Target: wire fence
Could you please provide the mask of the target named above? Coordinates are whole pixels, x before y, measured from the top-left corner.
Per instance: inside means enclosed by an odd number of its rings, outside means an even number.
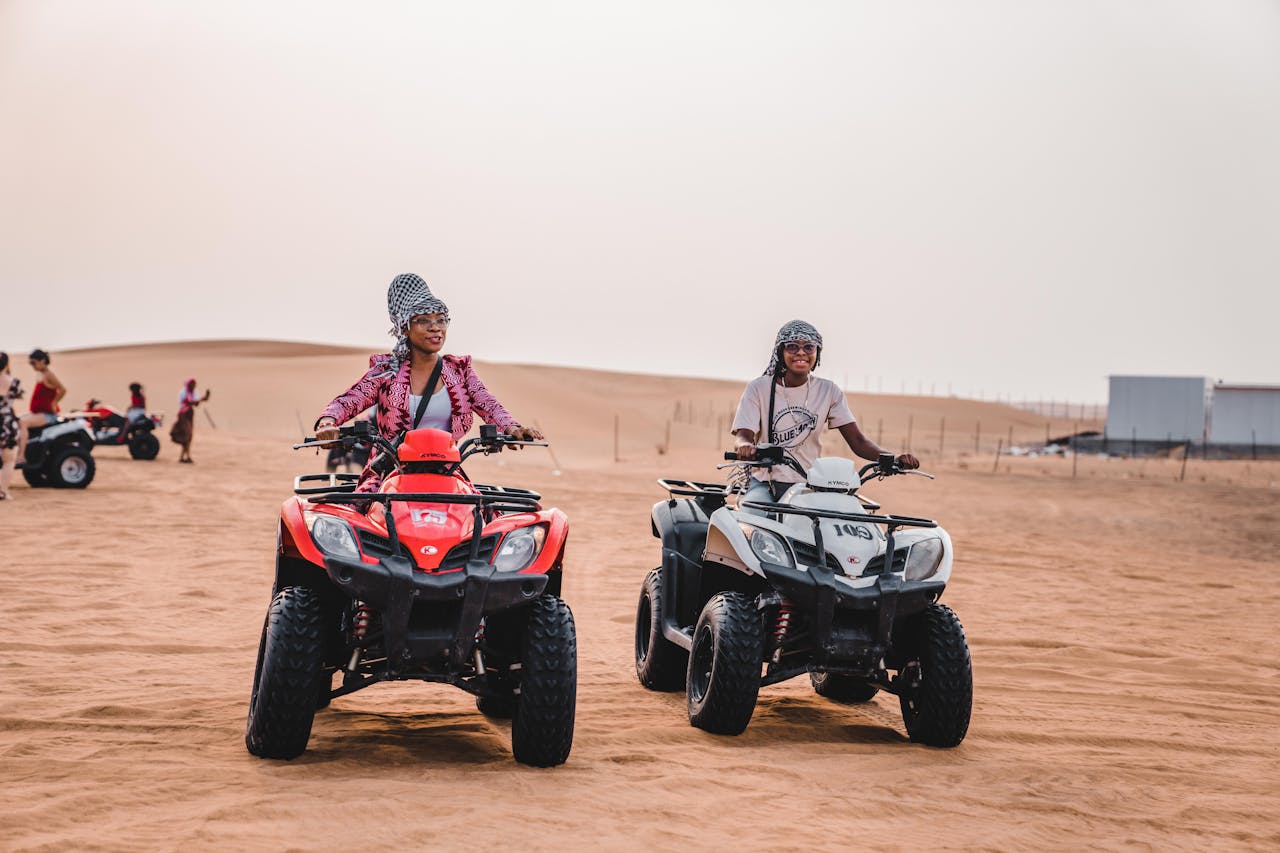
[[[1280,446],[1254,442],[1247,445],[1165,439],[1161,441],[1118,440],[1104,436],[1106,406],[1047,400],[1013,405],[1039,419],[1029,424],[1023,416],[992,411],[992,417],[966,418],[923,411],[895,414],[889,418],[874,416],[859,420],[862,431],[884,449],[897,453],[908,452],[918,455],[927,466],[955,465],[961,468],[1008,474],[1023,471],[1070,477],[1142,477],[1147,469],[1175,468],[1178,481],[1190,480],[1199,463],[1227,460],[1260,462],[1268,477],[1275,476],[1267,460],[1280,461]],[[645,442],[662,456],[675,449],[720,451],[732,449],[736,439],[728,432],[736,412],[737,399],[677,400],[657,431],[648,426],[653,443]],[[850,458],[854,455],[837,432],[829,430],[823,436],[823,454]],[[622,460],[620,426],[615,418],[615,460]],[[1151,462],[1150,466],[1125,466],[1126,461]]]

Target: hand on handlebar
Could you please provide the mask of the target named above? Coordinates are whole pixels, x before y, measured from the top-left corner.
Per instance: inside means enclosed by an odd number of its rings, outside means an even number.
[[[920,463],[917,457],[910,453],[905,453],[897,456],[895,460],[896,467],[905,470],[919,469]]]
[[[756,446],[753,442],[739,442],[736,446],[736,452],[738,460],[743,461],[749,461],[754,459],[756,455]]]
[[[330,449],[336,446],[336,442],[340,439],[340,433],[338,425],[335,422],[327,421],[318,425],[317,424],[315,437],[317,441],[325,442],[324,449]]]
[[[505,435],[518,441],[539,441],[544,439],[544,435],[538,429],[516,425],[510,427],[505,431]]]

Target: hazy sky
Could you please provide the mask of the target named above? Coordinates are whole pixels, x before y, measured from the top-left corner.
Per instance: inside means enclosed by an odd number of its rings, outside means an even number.
[[[448,348],[485,359],[744,378],[762,371],[777,326],[797,316],[815,323],[825,335],[824,372],[854,390],[993,392],[1016,397],[1105,400],[1107,374],[1158,372],[1280,384],[1280,4],[1263,0],[866,3],[840,2],[160,2],[0,0],[0,347],[11,351],[201,337],[263,337],[386,346],[385,285],[398,272],[424,275],[455,315]]]

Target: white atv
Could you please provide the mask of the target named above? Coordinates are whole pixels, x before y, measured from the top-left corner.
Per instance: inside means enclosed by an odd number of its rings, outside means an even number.
[[[668,479],[658,481],[671,495],[652,509],[652,532],[662,541],[662,565],[650,572],[643,583],[637,612],[635,654],[641,684],[656,691],[686,688],[690,724],[714,733],[740,734],[751,720],[759,688],[809,672],[816,693],[840,702],[867,702],[880,690],[897,695],[910,740],[938,747],[955,747],[965,738],[971,715],[972,678],[969,652],[963,628],[953,611],[938,602],[952,571],[953,549],[949,535],[929,519],[879,514],[879,504],[857,493],[868,473],[874,479],[915,472],[898,468],[889,453],[859,471],[850,459],[821,458],[807,474],[781,447],[760,445],[756,460],[734,462],[749,467],[788,465],[806,476],[775,503],[740,502],[736,510],[725,503],[737,491],[720,484]]]
[[[92,453],[96,438],[85,419],[62,419],[53,425],[31,427],[25,454],[25,462],[21,467],[23,477],[31,487],[86,488],[93,480],[96,468]]]

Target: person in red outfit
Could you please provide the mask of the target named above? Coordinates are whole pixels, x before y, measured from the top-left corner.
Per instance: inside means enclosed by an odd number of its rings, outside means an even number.
[[[127,420],[131,422],[137,418],[145,417],[146,411],[146,401],[143,387],[140,383],[134,382],[129,385],[130,395],[130,403],[125,415]]]
[[[65,395],[67,390],[50,368],[50,356],[45,350],[37,349],[30,352],[29,363],[39,377],[31,396],[29,413],[20,418],[21,429],[17,453],[17,465],[22,466],[25,461],[25,451],[31,427],[56,423],[60,409],[58,403]]]

